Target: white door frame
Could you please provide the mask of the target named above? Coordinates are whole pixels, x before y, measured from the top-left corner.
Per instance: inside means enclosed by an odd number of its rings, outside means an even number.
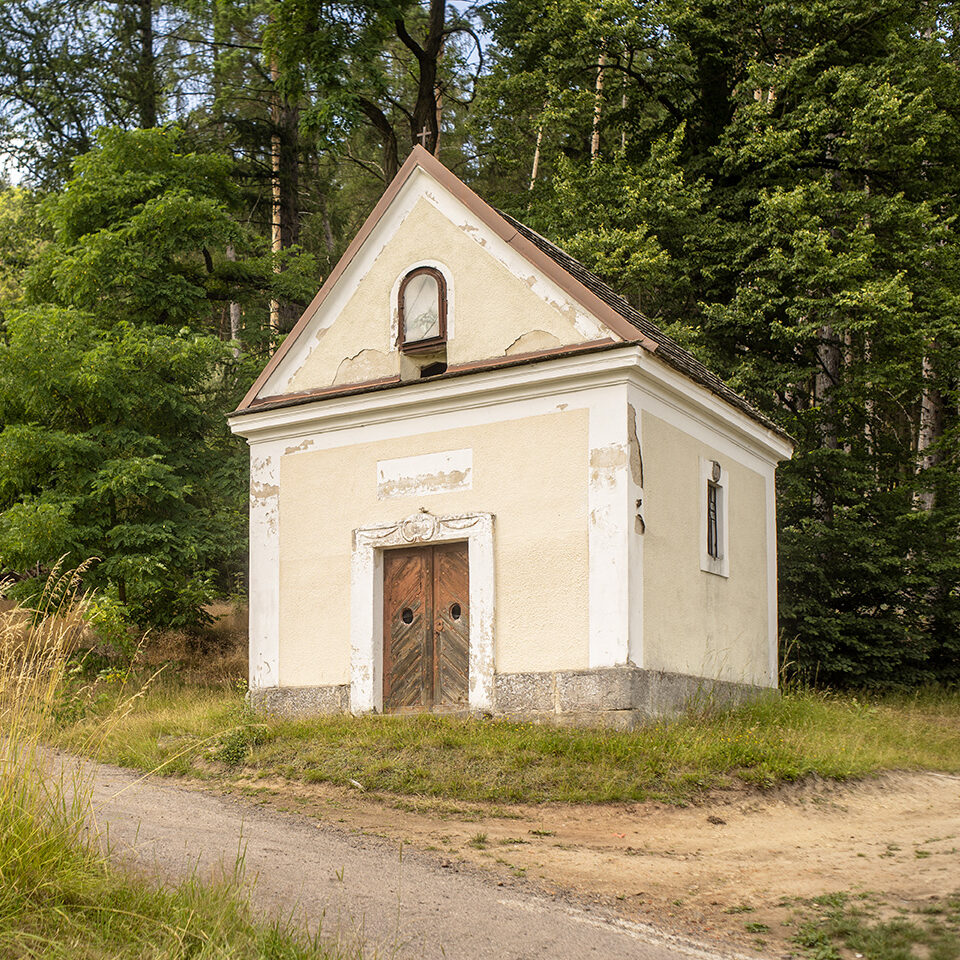
[[[488,710],[492,708],[494,696],[494,583],[493,514],[477,513],[436,516],[422,508],[419,512],[396,522],[354,529],[351,562],[351,680],[350,709],[354,714],[383,712],[383,550],[392,547],[466,540],[468,544],[469,583],[469,709]]]

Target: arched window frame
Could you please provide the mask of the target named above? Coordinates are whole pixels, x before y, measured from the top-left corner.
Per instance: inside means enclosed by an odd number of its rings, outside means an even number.
[[[431,350],[446,343],[447,331],[447,289],[445,277],[440,270],[429,266],[422,266],[414,269],[405,275],[400,285],[398,294],[399,346],[402,351],[412,353]],[[406,336],[404,306],[405,290],[410,281],[424,273],[436,279],[438,290],[438,312],[439,334],[433,337],[416,341],[407,341]]]

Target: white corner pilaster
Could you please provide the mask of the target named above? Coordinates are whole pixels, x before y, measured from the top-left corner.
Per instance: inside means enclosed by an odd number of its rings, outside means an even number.
[[[769,685],[775,688],[779,686],[778,615],[778,557],[776,507],[776,467],[772,464],[766,472],[765,480],[766,508],[767,605],[768,611],[768,677]]]
[[[644,547],[646,509],[643,486],[642,395],[631,385],[627,392],[627,441],[628,445],[627,500],[628,608],[629,629],[628,648],[628,661],[639,667],[644,667],[643,628]]]
[[[279,475],[283,444],[279,441],[251,442],[250,457],[249,517],[250,526],[249,549],[249,657],[248,680],[251,690],[279,686],[279,587],[280,583],[279,506]]]
[[[487,513],[478,513],[438,516],[423,510],[397,522],[356,529],[353,534],[351,565],[351,709],[354,714],[382,711],[383,677],[383,550],[392,547],[465,540],[468,545],[469,581],[469,634],[468,703],[471,710],[491,709],[494,701],[494,620],[495,604],[493,528],[494,515]]]
[[[628,529],[632,529],[629,497],[629,468],[630,452],[627,434],[626,382],[620,382],[599,393],[589,411],[588,514],[589,574],[589,667],[594,668],[625,664],[629,656],[630,618]]]

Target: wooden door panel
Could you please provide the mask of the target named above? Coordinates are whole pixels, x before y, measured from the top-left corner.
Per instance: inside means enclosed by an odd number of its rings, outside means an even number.
[[[469,588],[467,543],[454,543],[435,546],[385,551],[383,560],[384,594],[383,708],[388,712],[442,708],[465,708],[468,704],[469,648]]]
[[[468,550],[466,543],[452,543],[435,547],[433,576],[434,596],[435,651],[434,676],[434,701],[439,707],[466,707],[468,703],[469,649],[469,595]]]
[[[428,640],[432,632],[432,611],[428,605],[432,590],[430,557],[424,550],[411,549],[384,552],[384,710],[392,710],[429,706],[427,695],[432,684],[430,659],[427,655]]]

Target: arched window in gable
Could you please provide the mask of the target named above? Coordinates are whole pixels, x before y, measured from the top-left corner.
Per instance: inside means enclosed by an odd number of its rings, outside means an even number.
[[[447,298],[446,284],[442,273],[435,268],[426,266],[414,269],[403,278],[399,290],[399,335],[401,351],[414,353],[432,350],[444,344],[446,340]]]

